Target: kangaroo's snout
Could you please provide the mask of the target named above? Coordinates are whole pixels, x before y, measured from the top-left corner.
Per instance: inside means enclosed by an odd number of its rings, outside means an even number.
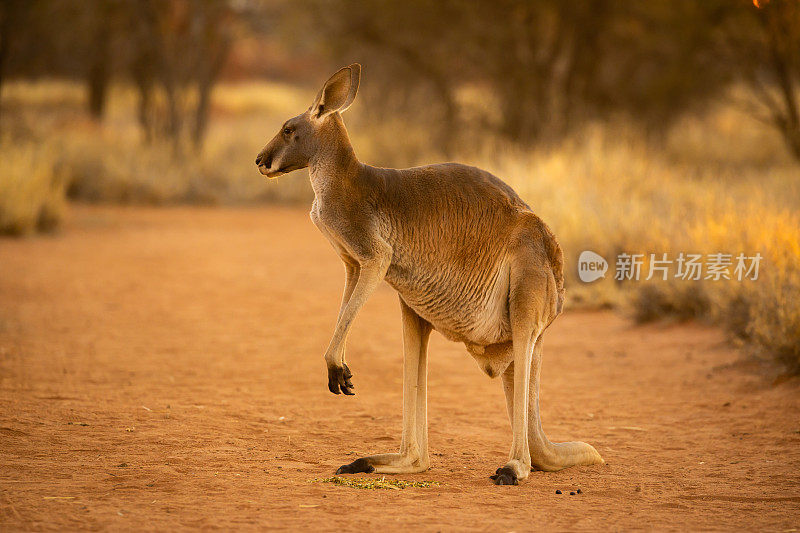
[[[267,168],[271,167],[272,158],[268,155],[263,152],[259,153],[255,160],[255,164],[259,167],[263,165]]]
[[[270,177],[273,160],[273,155],[264,150],[256,156],[255,162],[258,168],[259,172],[263,175]]]

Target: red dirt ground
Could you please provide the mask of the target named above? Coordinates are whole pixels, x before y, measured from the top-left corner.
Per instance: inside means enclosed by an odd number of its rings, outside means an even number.
[[[429,413],[432,466],[428,472],[397,478],[440,482],[438,487],[372,491],[308,482],[361,455],[398,449],[401,417],[401,333],[397,298],[388,286],[381,287],[358,318],[347,347],[357,393],[355,397],[332,396],[327,390],[323,354],[334,326],[344,272],[330,247],[301,209],[132,209],[77,207],[59,236],[0,241],[0,530],[168,530],[179,528],[337,530],[384,529],[524,531],[534,529],[753,529],[792,530],[800,526],[800,392],[797,379],[774,385],[756,365],[744,363],[719,331],[692,324],[637,327],[613,313],[567,311],[552,327],[546,340],[542,390],[544,428],[553,440],[582,439],[596,445],[608,464],[553,473],[535,472],[518,487],[493,487],[487,477],[505,462],[511,439],[500,382],[484,376],[463,348],[435,335],[430,346]]]

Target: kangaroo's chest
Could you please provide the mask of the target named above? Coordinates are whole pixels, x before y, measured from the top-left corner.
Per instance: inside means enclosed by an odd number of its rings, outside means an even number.
[[[327,225],[323,221],[321,215],[319,206],[316,200],[312,204],[312,206],[309,215],[312,222],[328,241],[335,247],[339,239],[335,238],[334,232],[330,231]]]
[[[315,199],[309,214],[310,218],[314,224],[322,234],[331,244],[339,255],[345,257],[354,258],[356,255],[351,244],[348,240],[347,236],[349,232],[344,230],[342,226],[346,222],[346,218],[339,215],[336,211],[329,208],[326,209],[323,203]]]

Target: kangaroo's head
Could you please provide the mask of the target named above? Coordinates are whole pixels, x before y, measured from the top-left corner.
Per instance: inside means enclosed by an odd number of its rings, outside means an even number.
[[[262,174],[270,178],[274,178],[291,171],[305,168],[318,152],[331,144],[336,133],[335,121],[338,115],[349,107],[355,98],[359,86],[361,66],[356,63],[339,70],[325,83],[308,110],[286,121],[275,136],[266,145],[257,156],[255,162]]]

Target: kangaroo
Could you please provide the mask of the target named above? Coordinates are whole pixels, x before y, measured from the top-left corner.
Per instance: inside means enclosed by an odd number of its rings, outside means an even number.
[[[561,311],[564,298],[563,257],[556,237],[508,185],[487,171],[461,164],[447,163],[404,169],[375,168],[358,161],[340,114],[353,103],[360,83],[361,65],[353,64],[339,70],[326,82],[307,111],[286,121],[258,155],[255,161],[260,173],[271,179],[308,166],[314,197],[310,217],[344,262],[345,286],[335,330],[324,356],[328,369],[328,389],[335,394],[353,395],[352,373],[345,360],[345,340],[356,315],[383,279],[398,292],[402,317],[404,361],[402,436],[399,452],[367,456],[340,467],[336,473],[416,473],[429,468],[427,429],[427,344],[432,329],[449,339],[463,343],[487,376],[501,376],[513,435],[509,461],[489,477],[498,485],[517,485],[532,469],[554,471],[577,465],[604,463],[596,449],[584,442],[550,443],[542,428],[539,410],[539,389],[543,333]]]

